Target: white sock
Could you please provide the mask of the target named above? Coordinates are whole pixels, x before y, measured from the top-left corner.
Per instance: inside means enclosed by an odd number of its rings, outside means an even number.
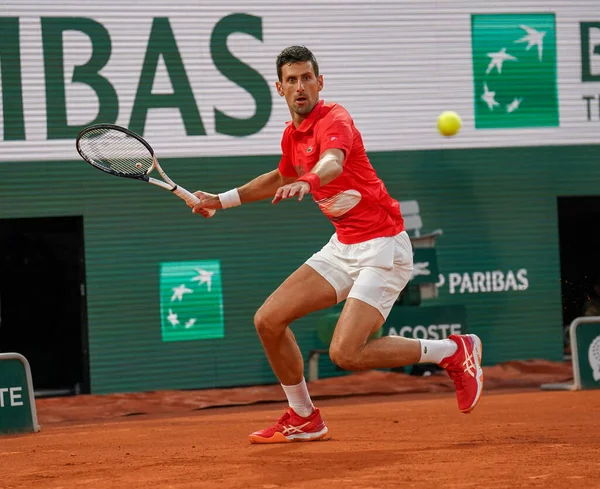
[[[419,339],[421,346],[421,357],[418,363],[434,363],[438,364],[445,358],[453,354],[457,351],[458,347],[457,343],[454,341],[449,339],[439,340],[429,340]]]
[[[290,386],[282,385],[282,387],[287,397],[290,406],[300,417],[308,417],[315,409],[309,394],[304,376],[299,384]]]

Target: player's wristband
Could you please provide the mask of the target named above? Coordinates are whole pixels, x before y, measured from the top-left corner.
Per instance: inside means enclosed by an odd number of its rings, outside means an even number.
[[[310,184],[311,191],[315,191],[320,188],[321,184],[321,182],[320,178],[317,174],[312,172],[308,172],[303,175],[296,180],[300,181],[304,181]]]
[[[219,199],[221,203],[223,209],[225,209],[241,205],[241,200],[237,188],[233,189],[223,193],[218,194]]]

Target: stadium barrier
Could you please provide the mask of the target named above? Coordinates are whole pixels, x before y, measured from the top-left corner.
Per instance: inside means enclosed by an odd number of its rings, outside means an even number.
[[[27,360],[23,355],[16,353],[2,353],[0,357],[0,434],[10,434],[26,432],[40,432],[37,416],[31,371]]]
[[[600,316],[590,316],[588,317],[579,317],[573,320],[569,327],[569,334],[571,349],[571,358],[573,369],[573,383],[541,384],[541,390],[575,390],[600,389]]]

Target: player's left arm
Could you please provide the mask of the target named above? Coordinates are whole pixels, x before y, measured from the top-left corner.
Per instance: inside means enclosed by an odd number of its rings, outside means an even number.
[[[343,164],[345,157],[344,151],[336,148],[326,150],[322,153],[320,158],[311,171],[299,178],[294,182],[279,188],[276,193],[272,202],[275,204],[281,200],[297,196],[300,202],[306,194],[319,187],[327,184],[339,176],[343,170]]]
[[[331,182],[341,174],[343,170],[343,165],[345,158],[345,154],[344,150],[337,148],[326,149],[322,154],[320,158],[313,168],[310,173],[316,174],[319,178],[320,186],[323,186]],[[302,182],[302,177],[300,179]]]
[[[328,125],[324,128],[320,137],[320,144],[321,154],[319,160],[310,171],[301,176],[293,183],[283,186],[278,189],[272,202],[276,203],[281,200],[297,196],[299,201],[306,195],[329,183],[342,174],[344,162],[352,147],[353,135],[351,123],[342,114],[342,118],[333,118]]]

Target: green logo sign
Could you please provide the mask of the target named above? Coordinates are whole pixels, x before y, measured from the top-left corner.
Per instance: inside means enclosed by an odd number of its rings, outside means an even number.
[[[163,341],[181,341],[224,337],[224,321],[220,262],[216,260],[160,263],[160,293],[161,327]]]
[[[475,125],[477,129],[496,128],[553,127],[559,126],[559,115],[557,85],[557,62],[555,18],[554,14],[480,14],[472,16],[472,57],[473,61]]]

